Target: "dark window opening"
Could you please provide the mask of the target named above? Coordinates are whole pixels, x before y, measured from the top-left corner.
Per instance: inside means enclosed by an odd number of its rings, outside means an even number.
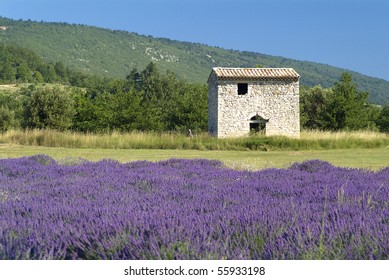
[[[246,83],[238,83],[238,95],[244,95],[248,93],[248,84]]]

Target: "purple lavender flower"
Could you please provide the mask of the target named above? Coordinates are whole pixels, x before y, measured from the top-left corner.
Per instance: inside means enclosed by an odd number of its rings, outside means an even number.
[[[156,163],[143,161],[123,164],[112,160],[104,160],[96,163],[84,161],[77,165],[60,165],[47,156],[39,156],[0,160],[0,259],[389,259],[389,168],[377,172],[335,167],[323,161],[311,161],[295,164],[287,170],[271,169],[254,172],[225,169],[219,161],[173,159]]]

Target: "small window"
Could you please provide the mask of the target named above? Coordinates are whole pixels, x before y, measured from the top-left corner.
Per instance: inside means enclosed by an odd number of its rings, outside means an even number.
[[[238,83],[238,95],[244,95],[248,93],[248,84],[246,83]]]

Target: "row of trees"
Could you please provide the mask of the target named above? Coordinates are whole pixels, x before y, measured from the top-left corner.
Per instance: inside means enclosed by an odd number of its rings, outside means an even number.
[[[69,129],[80,131],[98,132],[114,130],[125,131],[139,130],[146,131],[186,131],[190,128],[195,131],[207,130],[207,86],[198,84],[189,84],[179,80],[175,74],[171,72],[162,73],[153,62],[142,71],[133,70],[126,80],[104,80],[89,88],[80,88],[64,86],[32,86],[20,90],[18,94],[12,93],[6,93],[0,94],[0,129],[4,130],[17,127],[42,128],[49,128],[62,130]]]
[[[11,128],[49,128],[63,130],[69,129],[86,132],[101,132],[114,130],[125,131],[139,130],[144,131],[178,131],[182,132],[190,130],[197,131],[207,131],[207,86],[202,84],[190,84],[181,80],[172,72],[161,72],[154,63],[150,63],[143,71],[133,70],[124,80],[92,79],[86,76],[78,81],[88,87],[75,87],[59,85],[33,86],[23,89],[16,93],[4,92],[0,94],[0,130],[4,131]],[[323,88],[319,86],[308,88],[301,88],[300,92],[301,120],[301,126],[306,129],[333,130],[353,130],[368,129],[389,132],[389,106],[379,107],[368,102],[368,93],[358,91],[350,73],[344,73],[332,88]],[[62,75],[56,75],[64,79],[71,72],[65,70]]]

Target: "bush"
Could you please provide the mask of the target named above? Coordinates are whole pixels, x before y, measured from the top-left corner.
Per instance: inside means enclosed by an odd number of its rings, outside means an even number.
[[[389,133],[389,105],[386,105],[382,108],[381,112],[377,121],[377,125],[382,133],[383,132]]]
[[[26,127],[33,128],[48,128],[62,130],[67,129],[71,127],[73,118],[75,114],[75,110],[74,101],[69,92],[62,87],[47,87],[43,88],[29,87],[30,95],[29,99],[26,103],[25,110],[25,115]]]
[[[0,109],[0,132],[3,132],[15,127],[16,122],[15,117],[15,113],[6,106],[1,106]]]

